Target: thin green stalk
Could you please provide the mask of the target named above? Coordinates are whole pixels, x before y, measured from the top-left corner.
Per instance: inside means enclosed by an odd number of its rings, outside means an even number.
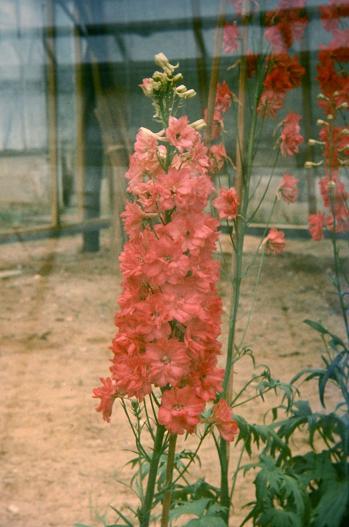
[[[249,135],[246,159],[242,166],[242,192],[240,213],[236,221],[236,250],[234,251],[235,263],[235,274],[232,286],[232,297],[229,321],[229,328],[225,374],[223,384],[223,395],[229,404],[233,388],[233,382],[232,371],[234,360],[234,353],[236,326],[240,300],[240,295],[242,276],[243,252],[244,239],[246,230],[245,220],[249,201],[249,188],[252,169],[252,165],[257,122],[257,112],[253,112]],[[229,444],[223,439],[221,439],[219,448],[220,452],[221,470],[221,505],[225,507],[224,520],[228,526],[229,521],[230,503],[229,480],[228,482],[229,468]],[[257,108],[258,94],[256,89],[255,101]]]
[[[237,478],[240,468],[242,460],[243,455],[245,451],[245,446],[242,446],[239,457],[237,463],[232,482],[232,486],[230,494],[230,502],[231,502],[233,497],[236,485]]]
[[[165,432],[165,427],[159,424],[156,431],[155,438],[153,448],[153,452],[150,463],[149,472],[146,491],[144,501],[141,510],[139,511],[139,515],[140,527],[148,527],[149,525],[152,507],[159,462],[162,454],[162,450],[163,440]]]
[[[169,440],[169,446],[167,459],[166,476],[166,485],[167,489],[164,496],[163,501],[161,521],[161,527],[168,527],[170,507],[171,506],[172,492],[173,485],[172,484],[173,473],[175,453],[176,446],[177,434],[171,434]]]
[[[344,300],[341,286],[340,277],[340,270],[341,272],[340,266],[339,255],[335,230],[335,216],[333,213],[333,218],[334,222],[333,231],[334,231],[331,236],[331,239],[333,251],[335,272],[335,284],[338,296],[346,333],[347,339],[349,342],[349,327],[347,311]]]

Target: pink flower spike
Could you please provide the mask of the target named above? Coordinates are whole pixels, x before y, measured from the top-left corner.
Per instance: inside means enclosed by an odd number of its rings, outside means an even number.
[[[267,254],[273,254],[278,255],[283,253],[285,246],[285,236],[284,232],[279,230],[275,228],[271,228],[267,236],[263,241],[263,245],[265,245]]]
[[[281,184],[278,189],[279,194],[286,203],[292,203],[296,202],[298,195],[299,191],[297,185],[299,180],[290,174],[285,173],[282,178]]]
[[[314,214],[311,214],[308,219],[309,230],[312,238],[315,241],[319,241],[323,239],[324,217],[323,213],[318,213]]]
[[[215,425],[216,425],[221,436],[224,440],[229,442],[233,441],[235,437],[239,430],[237,423],[232,416],[232,411],[230,407],[224,399],[220,399],[213,409],[213,415],[212,419]]]
[[[234,187],[228,188],[223,188],[220,189],[219,195],[213,202],[214,207],[218,210],[218,212],[220,219],[229,219],[231,220],[237,218],[239,204],[239,200],[236,189]]]

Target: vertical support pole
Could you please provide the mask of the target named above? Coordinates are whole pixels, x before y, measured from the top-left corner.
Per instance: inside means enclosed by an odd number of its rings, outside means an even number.
[[[237,113],[237,130],[236,153],[236,168],[235,187],[241,203],[244,184],[244,172],[243,159],[245,143],[245,124],[246,102],[247,72],[247,60],[246,55],[248,47],[248,15],[249,5],[248,1],[243,3],[241,18],[242,22],[241,31],[241,46],[240,63],[239,84],[238,97],[239,101]]]
[[[191,0],[193,32],[196,44],[197,51],[196,52],[196,64],[198,80],[200,89],[199,94],[202,112],[203,112],[207,104],[208,90],[207,65],[207,55],[202,29],[202,19],[200,11],[200,0]]]
[[[48,140],[49,154],[50,176],[51,188],[50,192],[51,196],[51,222],[54,227],[59,226],[60,222],[59,199],[58,176],[57,134],[57,72],[56,49],[55,41],[56,37],[55,17],[54,0],[47,0],[46,4],[47,8],[47,15],[46,19],[47,27],[46,31],[47,65],[47,96],[48,114]]]
[[[207,122],[205,141],[208,147],[211,143],[212,139],[212,130],[214,113],[216,96],[216,91],[219,74],[219,68],[221,59],[224,31],[225,7],[225,0],[221,0],[215,37],[214,52],[211,70],[208,99]]]
[[[75,80],[75,104],[76,126],[76,157],[75,161],[76,173],[76,188],[78,211],[79,218],[82,222],[84,219],[85,197],[85,157],[84,124],[84,113],[83,109],[84,105],[84,88],[83,67],[81,45],[81,38],[79,29],[75,24],[74,31],[74,40],[75,62],[74,66]],[[79,13],[76,8],[75,13],[76,20],[79,21]]]

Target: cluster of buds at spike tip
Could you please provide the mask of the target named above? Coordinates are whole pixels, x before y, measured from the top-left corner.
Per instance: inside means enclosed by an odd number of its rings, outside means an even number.
[[[176,100],[183,100],[193,98],[196,94],[195,90],[188,88],[182,83],[183,77],[181,73],[175,73],[178,65],[171,64],[169,60],[164,53],[158,53],[154,58],[156,65],[163,69],[160,71],[155,71],[151,78],[145,78],[139,86],[142,90],[144,95],[152,99],[155,110],[154,118],[166,125],[168,124],[164,120],[164,116],[172,113]],[[163,107],[165,103],[166,108]]]

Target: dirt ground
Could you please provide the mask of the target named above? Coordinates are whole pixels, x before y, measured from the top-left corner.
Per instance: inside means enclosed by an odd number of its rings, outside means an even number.
[[[11,277],[0,273],[1,310],[0,315],[0,370],[2,393],[0,428],[0,466],[1,470],[0,527],[71,527],[78,522],[96,527],[116,519],[111,507],[137,503],[129,488],[130,470],[125,464],[130,458],[131,436],[121,409],[116,405],[111,425],[104,423],[95,411],[95,401],[91,397],[91,390],[107,372],[110,355],[108,348],[114,332],[113,319],[120,283],[116,262],[109,248],[109,235],[104,232],[102,250],[96,254],[82,254],[80,237],[75,237],[14,244],[0,247],[0,271],[19,271]],[[243,334],[249,307],[255,295],[254,312],[244,342],[252,346],[258,361],[270,365],[275,377],[288,381],[301,367],[320,365],[321,341],[302,321],[306,318],[321,320],[335,331],[342,331],[335,293],[329,279],[331,272],[331,252],[329,242],[291,241],[284,256],[266,258],[261,282],[254,296],[255,267],[247,279],[243,294],[239,335]],[[252,495],[247,481],[239,480],[232,526],[237,527],[242,516],[240,508]],[[212,444],[207,443],[202,452],[202,460],[208,479],[217,481],[217,459]],[[240,412],[248,420],[259,420],[268,407],[268,402],[243,407]],[[236,389],[250,375],[250,366],[246,361],[235,373]],[[229,298],[227,282],[223,280],[219,287],[225,302],[225,317]],[[246,244],[247,259],[251,260],[257,241],[251,237]],[[302,397],[315,398],[315,388],[308,387]],[[227,256],[224,268],[230,268]],[[233,462],[238,454],[232,451]]]

